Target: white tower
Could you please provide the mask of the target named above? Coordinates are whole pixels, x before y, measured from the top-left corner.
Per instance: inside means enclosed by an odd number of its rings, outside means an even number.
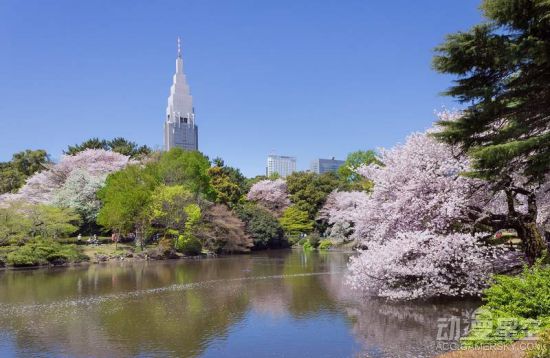
[[[166,110],[166,117],[164,127],[164,142],[165,150],[169,150],[174,147],[179,147],[188,150],[198,150],[198,128],[195,124],[195,118],[192,98],[183,69],[183,64],[180,39],[178,36],[177,43],[177,48],[176,71],[174,75]]]

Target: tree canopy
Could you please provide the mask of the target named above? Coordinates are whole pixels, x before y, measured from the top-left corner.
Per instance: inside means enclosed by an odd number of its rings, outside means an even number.
[[[304,172],[295,172],[286,178],[286,181],[291,202],[296,205],[299,209],[307,212],[310,219],[315,219],[318,212],[325,202],[327,197],[331,192],[339,187],[340,183],[338,176],[331,172],[323,174],[319,174]]]
[[[280,223],[286,233],[290,235],[296,235],[304,233],[308,233],[312,231],[314,226],[314,222],[309,217],[308,212],[299,208],[295,205],[291,205],[284,211],[282,216],[280,219]]]
[[[550,133],[549,129],[550,107],[550,2],[545,0],[484,0],[481,6],[486,21],[466,31],[448,35],[447,40],[436,49],[437,53],[434,59],[434,67],[439,72],[458,76],[454,85],[444,93],[467,105],[459,119],[439,121],[445,130],[434,135],[450,144],[458,144],[473,157],[473,175],[486,179],[497,180],[512,174],[523,174],[531,181],[542,181],[550,169]]]
[[[239,169],[227,166],[221,158],[216,158],[213,160],[214,166],[207,171],[211,179],[211,184],[216,198],[216,202],[224,204],[232,207],[239,203],[249,188],[246,178],[242,174]]]
[[[357,190],[372,190],[372,183],[361,175],[357,173],[357,169],[363,166],[373,164],[383,165],[382,164],[374,150],[363,151],[362,149],[348,154],[348,155],[344,164],[338,168],[337,172],[343,182],[344,182],[346,189]]]
[[[80,144],[72,145],[74,146],[69,145],[67,149],[64,153],[68,155],[74,155],[87,149],[97,149],[110,150],[133,158],[152,153],[152,149],[145,145],[140,146],[134,142],[121,137],[117,137],[111,140],[108,140],[96,138],[92,138],[85,141]]]

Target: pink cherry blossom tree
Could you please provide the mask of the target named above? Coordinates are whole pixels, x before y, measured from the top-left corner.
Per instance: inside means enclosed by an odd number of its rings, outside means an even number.
[[[344,192],[346,191],[333,191],[328,197],[318,216],[318,220],[324,220],[328,223],[329,227],[326,232],[331,239],[337,243],[347,241],[354,238],[354,231],[357,224],[362,218],[369,201],[369,196],[366,192],[360,191]]]
[[[22,201],[30,203],[40,203],[49,204],[53,203],[56,193],[61,190],[73,172],[78,171],[84,171],[91,177],[104,179],[108,173],[122,169],[129,163],[129,157],[118,153],[101,149],[88,149],[73,155],[64,155],[58,163],[50,166],[46,169],[28,178],[24,186],[16,194],[8,194],[0,196],[0,201]],[[74,188],[73,181],[70,185]]]
[[[279,214],[287,207],[290,205],[290,201],[287,189],[287,183],[282,179],[277,179],[275,180],[263,180],[256,183],[252,186],[247,195],[247,199],[258,203],[274,213]]]
[[[486,287],[488,279],[494,271],[492,263],[504,255],[505,248],[481,245],[475,236],[467,234],[440,235],[428,232],[400,232],[392,239],[382,243],[374,242],[369,245],[369,249],[362,252],[359,256],[352,258],[349,267],[348,283],[355,289],[365,293],[396,300],[404,300],[445,296],[477,296]]]
[[[388,150],[380,150],[380,156],[384,166],[372,165],[359,168],[357,172],[374,182],[374,189],[356,226],[355,235],[363,241],[383,241],[391,239],[399,232],[418,231],[428,231],[441,234],[448,233],[454,226],[467,224],[472,206],[484,208],[494,200],[487,183],[460,175],[469,169],[469,162],[465,156],[455,155],[450,147],[437,141],[426,132],[411,134],[404,143]]]
[[[484,241],[500,228],[508,228],[506,218],[510,216],[510,205],[518,212],[526,212],[533,203],[529,197],[518,195],[511,204],[506,195],[492,187],[487,182],[461,175],[470,169],[468,158],[447,145],[436,141],[428,132],[411,134],[403,144],[388,150],[380,150],[383,166],[372,165],[359,168],[357,172],[374,182],[373,192],[360,205],[355,212],[344,205],[340,207],[331,199],[322,211],[333,227],[353,223],[353,235],[366,250],[350,263],[350,282],[356,289],[395,299],[425,298],[435,296],[457,296],[478,294],[485,286],[486,280],[491,273],[505,271],[521,263],[522,253],[507,252],[501,247],[490,246]],[[548,201],[548,191],[545,186],[535,188],[539,209],[537,221],[541,227],[548,227],[548,209],[543,209]],[[519,186],[524,187],[529,184],[519,177],[512,180]]]

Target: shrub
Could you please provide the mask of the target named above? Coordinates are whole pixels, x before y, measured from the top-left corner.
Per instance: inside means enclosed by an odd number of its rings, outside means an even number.
[[[499,275],[494,277],[493,284],[484,291],[484,305],[481,309],[483,313],[477,317],[477,321],[483,321],[484,325],[475,325],[463,342],[464,346],[474,346],[480,344],[491,344],[512,342],[525,336],[528,332],[535,333],[550,326],[550,267],[542,267],[540,262],[531,268],[526,267],[519,276],[509,276]],[[508,322],[504,326],[503,322]]]
[[[291,247],[292,246],[299,243],[301,237],[294,235],[287,237],[288,243]]]
[[[318,234],[314,233],[308,236],[308,240],[311,245],[313,248],[317,248],[319,246],[320,242],[320,238]]]
[[[200,255],[202,251],[202,246],[200,242],[197,238],[192,236],[187,238],[184,237],[184,235],[180,235],[177,240],[176,246],[177,250],[189,256],[193,256]]]
[[[254,249],[275,248],[287,246],[287,244],[284,239],[284,233],[280,224],[273,214],[267,210],[257,205],[250,203],[248,203],[237,208],[236,212],[240,219],[244,221],[246,225],[246,232],[253,238]]]
[[[164,237],[159,241],[158,245],[159,251],[161,251],[163,255],[168,255],[174,248],[174,243],[172,239],[165,237]]]
[[[54,265],[61,265],[65,264],[70,261],[69,260],[69,256],[65,253],[61,252],[56,252],[47,256],[46,259],[48,262]]]
[[[298,245],[303,246],[308,240],[306,238],[302,238],[298,240]]]
[[[333,244],[330,240],[326,239],[322,240],[321,240],[318,247],[320,251],[321,250],[326,250],[330,249],[333,245]]]
[[[39,257],[30,249],[26,247],[22,248],[8,254],[7,259],[8,263],[16,267],[35,266],[46,263],[45,261],[41,261]]]
[[[69,262],[79,262],[88,259],[88,258],[79,252],[74,245],[62,245],[54,241],[50,240],[35,239],[22,246],[18,247],[7,255],[7,263],[16,267],[35,266],[42,265],[50,263],[56,265],[63,264]]]
[[[527,358],[545,358],[550,357],[550,328],[540,333],[538,337],[539,338],[535,346],[527,352]]]
[[[308,251],[312,250],[313,248],[313,247],[310,242],[309,240],[308,240],[303,243],[303,250]]]

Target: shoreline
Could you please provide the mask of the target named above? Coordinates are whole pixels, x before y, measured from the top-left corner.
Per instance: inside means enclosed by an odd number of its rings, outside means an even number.
[[[290,250],[302,250],[302,247],[290,247],[286,248],[266,249],[241,253],[226,254],[204,253],[194,256],[187,256],[177,252],[167,256],[153,256],[149,255],[145,252],[135,253],[130,251],[113,255],[103,254],[96,254],[92,257],[88,256],[90,259],[77,262],[69,262],[61,264],[55,264],[51,263],[39,265],[27,266],[18,266],[8,265],[0,266],[0,272],[11,271],[19,271],[58,268],[65,268],[96,265],[103,264],[127,262],[155,262],[166,261],[189,260],[200,260],[217,258],[221,258],[239,255],[247,255],[275,251]],[[321,250],[324,252],[329,252],[334,251],[348,253],[353,253],[354,250],[332,248],[328,250]]]

